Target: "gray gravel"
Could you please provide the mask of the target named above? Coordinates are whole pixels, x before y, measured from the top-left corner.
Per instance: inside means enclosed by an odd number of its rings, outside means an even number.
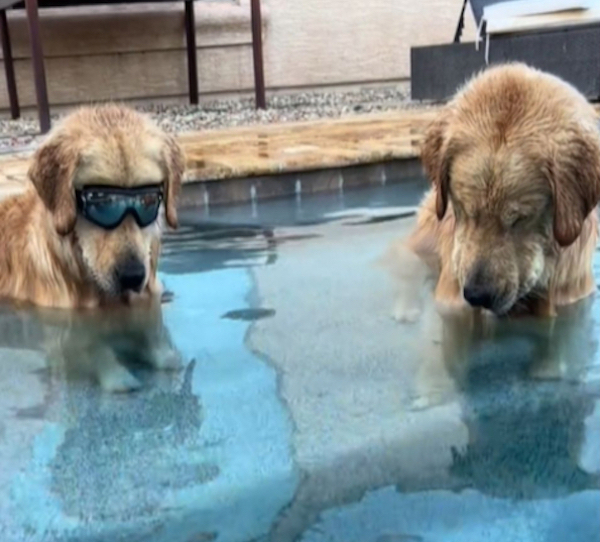
[[[393,86],[367,88],[359,90],[342,92],[303,92],[268,97],[268,109],[259,111],[254,108],[254,100],[250,98],[238,99],[224,99],[205,102],[197,106],[156,104],[137,108],[148,113],[168,132],[180,132],[259,124],[313,120],[321,118],[335,118],[350,114],[360,114],[417,107],[424,104],[410,100],[409,85],[405,83]],[[37,119],[32,117],[15,120],[0,120],[0,153],[28,150],[36,145],[39,139]]]

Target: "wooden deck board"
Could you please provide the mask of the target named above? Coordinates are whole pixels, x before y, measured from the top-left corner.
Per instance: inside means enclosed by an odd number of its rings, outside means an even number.
[[[238,178],[277,173],[338,167],[396,159],[412,158],[417,155],[420,138],[424,127],[432,117],[434,111],[427,109],[372,115],[365,115],[334,120],[259,126],[213,132],[182,134],[180,139],[185,149],[188,160],[188,176],[191,181],[210,181],[234,177]]]
[[[186,154],[188,170],[186,182],[213,182],[226,179],[334,168],[347,166],[413,158],[417,157],[424,129],[437,112],[437,108],[427,108],[351,116],[343,118],[305,122],[247,126],[222,130],[183,133],[178,136]],[[26,177],[29,155],[24,152],[0,157],[0,184],[22,182]]]
[[[247,126],[222,130],[182,133],[178,137],[186,153],[188,170],[186,182],[208,182],[231,178],[240,178],[288,172],[330,168],[395,159],[411,158],[417,155],[420,138],[423,128],[432,117],[434,110],[430,108],[387,113],[351,116],[345,118],[305,122]],[[0,156],[0,182],[17,182],[25,179],[29,156],[28,152]]]

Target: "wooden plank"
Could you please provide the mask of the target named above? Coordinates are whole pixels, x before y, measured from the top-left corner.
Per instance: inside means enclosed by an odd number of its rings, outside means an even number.
[[[178,136],[186,154],[188,171],[186,183],[201,182],[217,182],[224,179],[241,178],[334,168],[404,159],[413,159],[417,157],[425,128],[438,112],[439,108],[429,108],[352,116],[339,119],[251,126],[183,133]],[[25,180],[30,153],[20,153],[0,157],[0,187],[6,184],[22,184]]]
[[[580,10],[565,12],[551,13],[540,15],[520,17],[508,18],[498,21],[488,22],[486,28],[486,32],[491,35],[509,34],[565,27],[568,26],[596,24],[600,23],[600,8],[588,11],[586,10]]]
[[[436,115],[436,109],[431,108],[354,116],[317,121],[248,126],[225,129],[183,133],[178,136],[186,154],[188,170],[186,182],[209,181],[239,177],[246,177],[321,169],[407,158],[413,158],[418,155],[418,148],[424,127]],[[30,153],[0,156],[0,186],[4,183],[24,182]]]
[[[436,114],[438,109],[428,108],[355,116],[317,121],[250,126],[225,130],[186,133],[179,136],[187,156],[189,181],[212,181],[229,178],[239,178],[287,172],[298,172],[417,157],[423,130]]]

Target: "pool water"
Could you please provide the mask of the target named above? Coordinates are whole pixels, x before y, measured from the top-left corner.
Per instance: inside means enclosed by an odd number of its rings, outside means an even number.
[[[5,308],[0,312],[0,536],[1,542],[42,541],[124,541],[165,542],[232,541],[446,542],[495,541],[593,542],[600,536],[600,299],[591,298],[563,312],[552,327],[541,321],[480,322],[464,317],[442,320],[431,305],[431,279],[406,272],[416,264],[398,247],[412,226],[423,184],[417,180],[398,185],[234,207],[183,210],[180,231],[167,235],[160,276],[173,297],[158,314],[140,316],[142,332],[130,333],[131,316],[117,315],[85,318]],[[106,368],[101,354],[90,355],[88,336],[97,344],[100,338],[120,352],[123,370],[110,366],[108,384],[139,388],[131,393],[106,393],[98,383]],[[151,370],[139,352],[176,350],[184,364],[181,371]],[[64,343],[76,336],[78,346],[66,362],[55,347]],[[411,297],[411,322],[400,319],[404,295]],[[600,254],[596,270],[600,283]]]

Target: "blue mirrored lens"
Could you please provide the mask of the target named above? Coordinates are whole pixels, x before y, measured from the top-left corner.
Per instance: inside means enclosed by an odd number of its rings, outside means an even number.
[[[132,208],[136,215],[138,224],[142,227],[146,227],[156,220],[160,205],[161,200],[159,194],[147,194],[134,199],[136,200],[132,202]]]
[[[79,192],[80,204],[80,210],[83,216],[93,223],[103,228],[110,229],[117,227],[129,213],[140,227],[146,227],[156,220],[162,200],[161,190],[145,191],[135,194],[116,193],[114,190],[90,189]]]
[[[89,203],[86,207],[85,213],[91,221],[96,223],[101,226],[106,227],[113,227],[121,222],[128,208],[127,202],[122,200],[115,200],[111,199],[104,202]]]

